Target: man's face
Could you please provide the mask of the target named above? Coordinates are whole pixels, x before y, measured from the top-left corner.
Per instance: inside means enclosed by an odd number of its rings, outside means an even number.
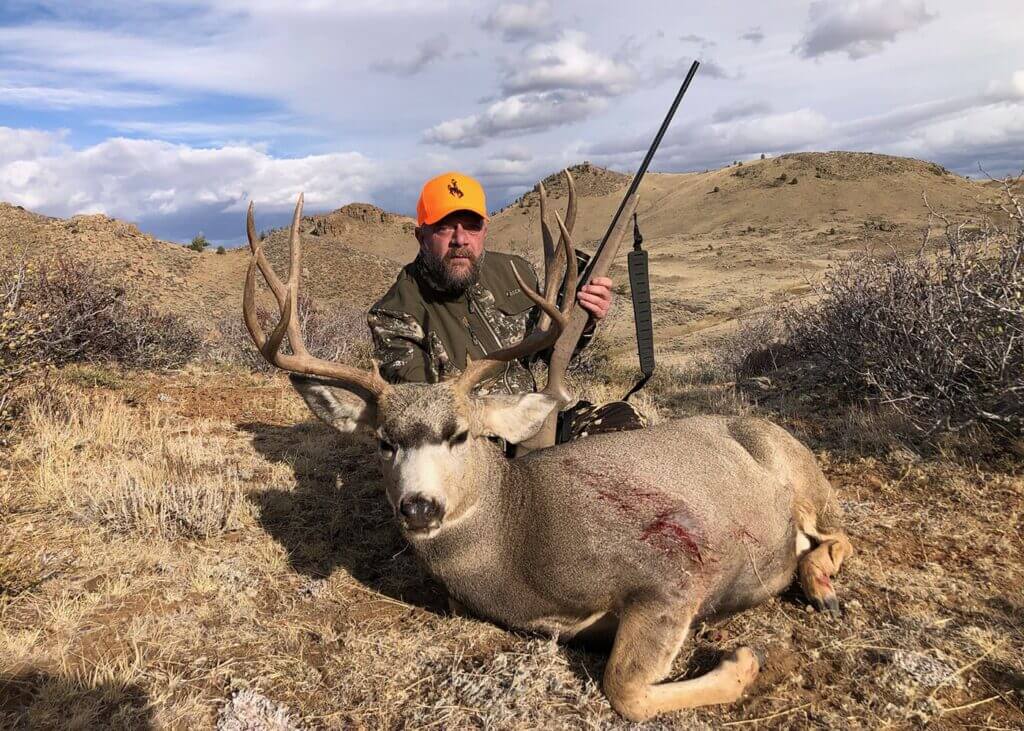
[[[452,292],[460,293],[478,280],[478,261],[483,252],[487,229],[487,222],[478,214],[468,211],[455,211],[433,224],[417,227],[416,234],[423,259],[439,283]]]

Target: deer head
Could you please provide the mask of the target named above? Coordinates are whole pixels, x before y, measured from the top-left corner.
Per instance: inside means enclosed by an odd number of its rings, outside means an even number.
[[[252,255],[246,277],[243,301],[244,320],[253,342],[267,361],[291,374],[291,382],[315,415],[341,432],[368,431],[376,437],[379,458],[388,488],[386,493],[402,529],[412,538],[430,537],[472,511],[480,492],[503,457],[492,437],[516,444],[534,435],[560,402],[545,393],[475,396],[473,386],[510,360],[524,358],[552,346],[567,323],[575,302],[576,263],[571,236],[556,212],[563,249],[556,250],[545,224],[546,296],[534,292],[512,267],[520,288],[544,311],[541,323],[520,342],[470,362],[458,378],[437,384],[388,384],[375,367],[369,371],[313,357],[306,349],[296,315],[302,256],[299,228],[304,197],[299,196],[290,229],[290,268],[287,283],[280,280],[265,257],[254,224],[252,203],[247,212],[247,232]],[[269,336],[263,332],[255,312],[256,269],[261,272],[277,302],[281,318]],[[561,309],[556,304],[558,290],[552,272],[564,248],[566,265]],[[280,349],[287,336],[290,354]]]

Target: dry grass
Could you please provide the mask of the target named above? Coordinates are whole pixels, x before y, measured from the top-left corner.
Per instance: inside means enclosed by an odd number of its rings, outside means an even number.
[[[24,425],[33,435],[32,441],[23,441],[13,452],[14,462],[34,463],[34,492],[36,497],[75,516],[125,534],[151,534],[169,538],[205,538],[241,528],[253,511],[244,498],[237,471],[223,462],[224,438],[202,438],[186,424],[177,423],[159,404],[140,415],[121,398],[109,396],[92,397],[73,391],[56,391],[30,404],[24,416]]]
[[[172,376],[146,376],[109,388],[66,384],[33,406],[20,443],[3,460],[0,546],[0,727],[225,728],[250,714],[304,728],[625,728],[597,689],[605,651],[560,645],[506,631],[485,622],[447,615],[442,591],[423,575],[393,525],[368,446],[342,440],[320,423],[306,421],[306,409],[283,381],[236,373],[194,371]],[[882,458],[852,457],[849,448],[828,445],[805,426],[843,500],[857,553],[837,581],[848,612],[841,622],[806,610],[797,592],[698,633],[672,670],[677,677],[697,674],[734,645],[749,642],[767,651],[768,665],[749,697],[735,706],[676,714],[645,725],[652,729],[715,727],[764,717],[751,728],[899,728],[929,720],[935,728],[1015,728],[1024,724],[1020,690],[1024,684],[1024,609],[1018,588],[1024,583],[1024,480],[1012,471],[921,460],[897,449]],[[152,510],[129,518],[97,507],[107,495],[123,508],[135,494],[157,497],[160,485],[200,486],[208,500],[216,489],[241,490],[244,506],[214,508],[214,529],[194,532]],[[664,380],[650,392],[658,409],[666,415],[693,405],[688,399],[702,384]]]

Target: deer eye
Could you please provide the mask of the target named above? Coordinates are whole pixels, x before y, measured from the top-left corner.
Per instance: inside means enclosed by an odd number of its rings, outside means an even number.
[[[454,447],[465,443],[468,437],[468,429],[458,433],[451,437],[448,441],[450,447]]]
[[[378,447],[381,454],[389,458],[395,454],[396,450],[395,446],[385,440],[381,439],[378,442]]]

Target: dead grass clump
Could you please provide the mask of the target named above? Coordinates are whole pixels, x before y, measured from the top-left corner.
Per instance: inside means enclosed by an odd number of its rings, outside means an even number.
[[[287,708],[274,702],[252,689],[242,689],[235,692],[220,711],[216,727],[217,731],[299,731],[303,728],[291,715]]]
[[[354,308],[325,310],[307,295],[300,294],[298,300],[298,318],[307,349],[316,357],[363,367],[369,367],[372,347],[364,311]],[[237,363],[257,372],[276,372],[276,368],[270,365],[255,348],[240,316],[232,316],[219,321],[218,328],[222,338],[211,347],[210,355],[216,362]],[[261,306],[256,309],[263,332],[271,332],[279,320],[279,314]],[[285,352],[289,352],[285,343],[282,347]]]
[[[569,651],[553,640],[533,638],[509,649],[483,656],[467,657],[438,656],[441,667],[428,661],[423,670],[434,686],[424,692],[428,701],[410,721],[415,725],[431,723],[447,728],[545,728],[550,726],[600,728],[605,719],[607,702],[594,678],[580,678],[581,668],[575,668]],[[557,712],[558,707],[572,709],[576,717],[571,719]]]
[[[237,479],[222,475],[213,476],[193,474],[193,482],[162,483],[158,475],[141,481],[137,475],[123,473],[108,487],[101,487],[87,495],[85,501],[87,513],[98,522],[109,529],[124,534],[152,534],[167,538],[203,539],[241,528],[250,509]]]
[[[238,472],[224,448],[226,437],[201,434],[157,406],[139,414],[119,395],[56,391],[30,404],[25,413],[25,438],[14,448],[13,463],[34,466],[31,489],[35,503],[62,508],[78,518],[97,523],[117,533],[153,535],[169,538],[202,539],[241,528],[251,516],[251,505],[244,497]]]

